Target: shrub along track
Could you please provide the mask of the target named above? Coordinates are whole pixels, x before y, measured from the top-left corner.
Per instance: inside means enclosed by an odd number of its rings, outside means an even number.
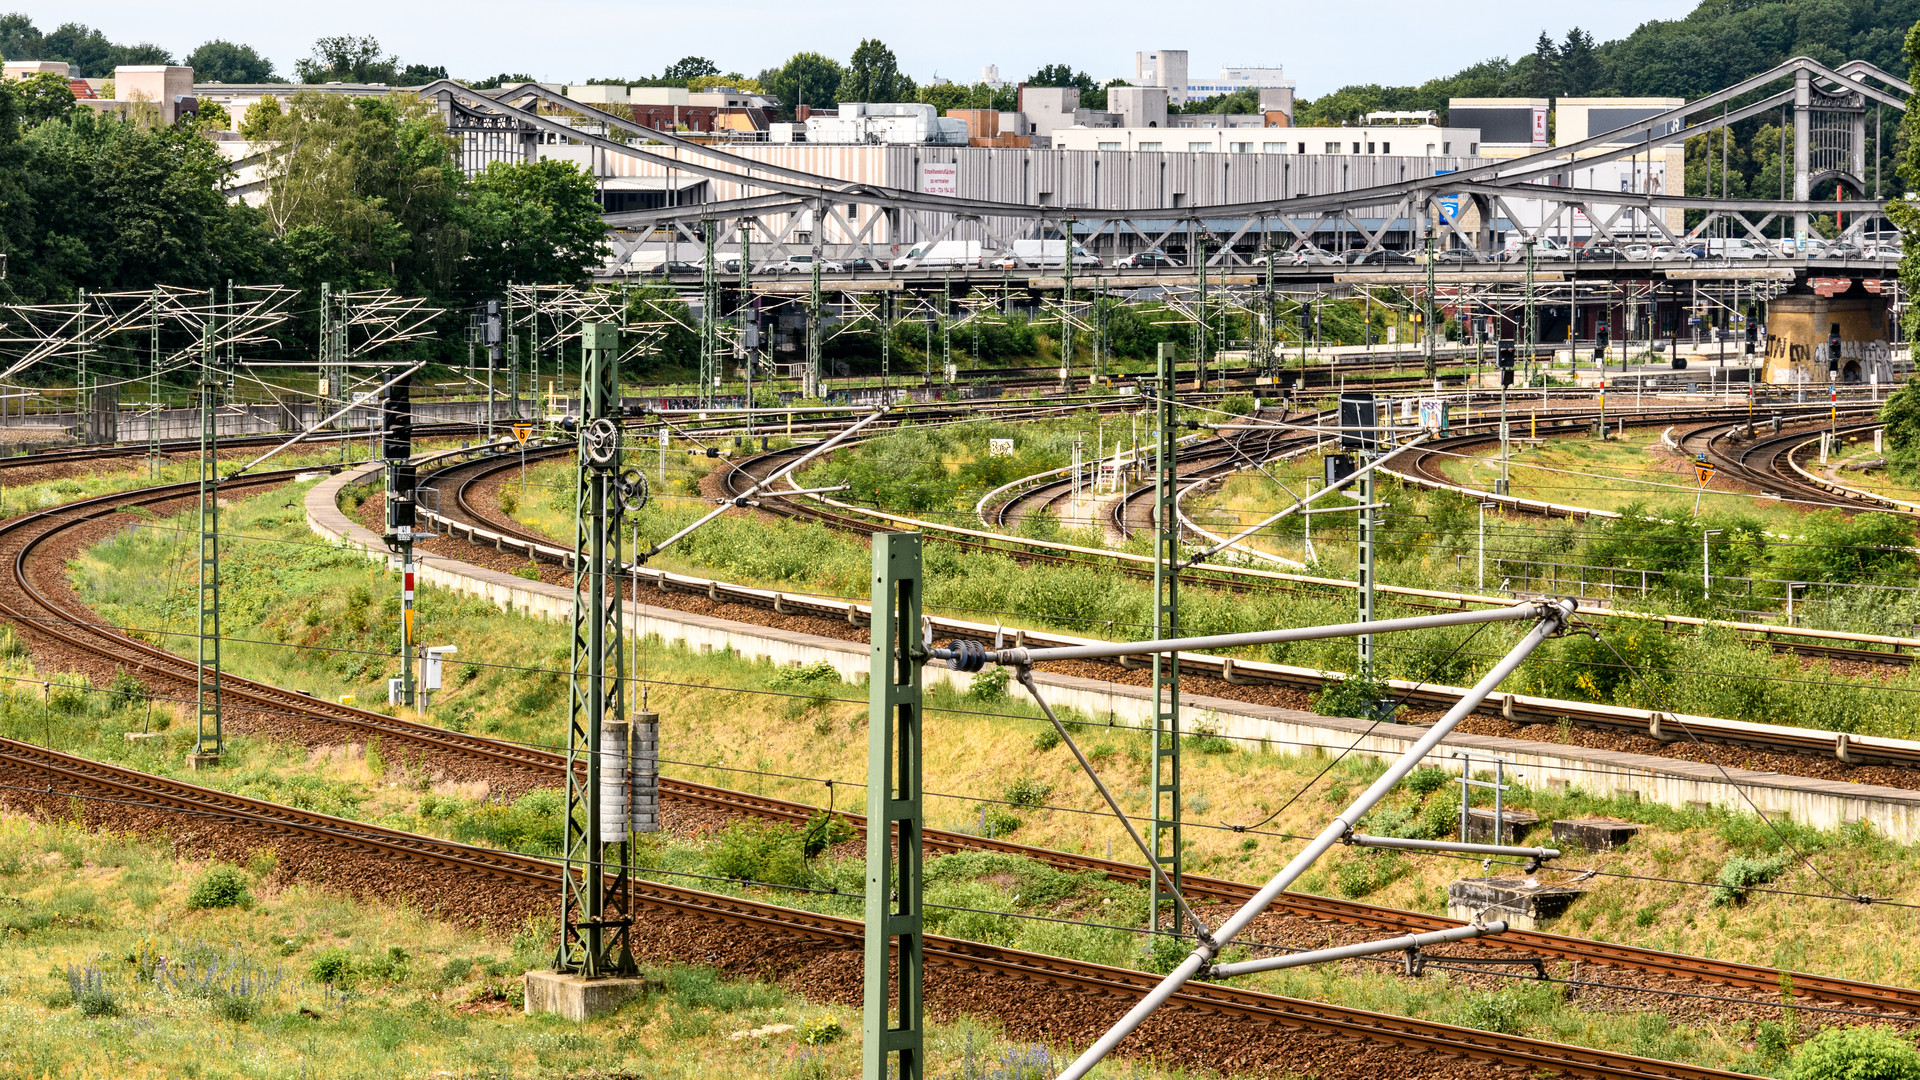
[[[0,803],[47,817],[80,818],[93,828],[169,837],[176,851],[236,860],[261,847],[275,850],[277,879],[335,888],[381,903],[401,895],[434,915],[499,931],[552,911],[561,869],[545,860],[473,847],[262,802],[0,739]],[[1127,1053],[1150,1055],[1161,1063],[1261,1075],[1310,1073],[1324,1080],[1455,1080],[1488,1074],[1710,1080],[1738,1074],[1368,1012],[1201,982],[1191,983],[1122,1045]],[[860,922],[641,880],[634,883],[639,958],[651,962],[695,962],[783,983],[817,999],[856,1003],[862,990]],[[1092,1040],[1158,980],[1154,975],[930,935],[925,946],[927,1003],[934,1018],[981,1013],[1001,1017],[1010,1036],[1081,1046]]]
[[[195,485],[184,484],[90,500],[0,524],[0,555],[10,554],[15,576],[0,585],[0,606],[47,661],[89,665],[104,674],[104,664],[130,667],[149,679],[186,690],[191,687],[193,664],[100,625],[75,603],[55,604],[34,580],[47,574],[39,559],[74,549],[114,527],[111,517],[119,506],[141,506],[161,511],[191,502]],[[245,716],[254,729],[315,744],[378,736],[404,751],[391,754],[396,761],[417,754],[423,765],[455,777],[482,778],[508,791],[557,786],[564,761],[561,755],[328,703],[227,675],[229,715]],[[1469,943],[1447,947],[1436,956],[1511,956],[1515,950],[1568,964],[1577,979],[1583,964],[1609,968],[1607,976],[1586,981],[1618,985],[1619,990],[1580,988],[1592,1003],[1644,1007],[1647,992],[1716,984],[1715,995],[1736,999],[1734,1003],[1680,999],[1684,1009],[1712,1018],[1774,1015],[1781,972],[1553,935],[1514,932],[1497,944]],[[1366,930],[1404,932],[1458,925],[1453,920],[1315,896],[1291,894],[1255,927],[1258,939],[1277,946],[1316,947],[1330,939],[1359,940]],[[728,817],[744,815],[798,823],[818,811],[804,805],[669,778],[663,784],[669,827],[685,831],[709,828]],[[929,851],[986,850],[1018,854],[1067,871],[1097,873],[1116,880],[1144,882],[1138,866],[938,831],[926,834]],[[1920,993],[1798,973],[1793,980],[1800,994],[1850,1007],[1920,1013]],[[1250,885],[1190,875],[1189,888],[1197,900],[1237,904],[1253,893]],[[262,474],[252,485],[266,488],[290,478],[285,474]],[[1500,976],[1482,975],[1467,978],[1497,985]],[[22,575],[29,552],[35,555],[32,572]],[[40,606],[22,615],[29,597]]]

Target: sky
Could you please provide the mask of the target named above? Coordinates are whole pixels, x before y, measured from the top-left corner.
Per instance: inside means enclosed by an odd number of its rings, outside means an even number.
[[[817,51],[844,61],[863,37],[880,37],[898,54],[903,70],[923,83],[936,75],[958,82],[978,81],[983,64],[997,64],[1002,78],[1015,81],[1048,63],[1067,63],[1100,79],[1132,76],[1136,50],[1188,49],[1191,74],[1212,74],[1224,64],[1282,66],[1306,98],[1352,83],[1414,84],[1490,57],[1528,53],[1542,29],[1557,39],[1577,25],[1601,41],[1623,35],[1647,20],[1681,18],[1697,0],[1486,0],[1448,5],[1419,0],[1347,0],[1341,3],[1259,0],[1216,0],[1189,13],[1158,0],[1097,0],[1089,4],[976,0],[968,4],[880,4],[825,0],[806,3],[736,0],[726,3],[556,0],[536,5],[474,0],[458,5],[337,0],[323,4],[270,4],[176,0],[172,3],[95,0],[77,10],[70,0],[17,0],[11,8],[29,15],[43,32],[78,16],[116,42],[152,41],[181,56],[213,37],[254,45],[285,75],[322,35],[372,35],[403,61],[445,65],[455,78],[524,72],[550,82],[647,76],[687,54],[709,57],[724,70],[753,75],[800,50]]]

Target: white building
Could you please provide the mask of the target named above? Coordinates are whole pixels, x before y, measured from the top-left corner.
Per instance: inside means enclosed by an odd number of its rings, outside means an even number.
[[[935,106],[919,103],[843,103],[833,116],[811,116],[804,122],[805,141],[810,144],[849,145],[921,145],[966,146],[969,142],[966,122],[957,118],[940,117]],[[772,142],[792,141],[791,132],[800,125],[772,125]]]
[[[1261,154],[1420,157],[1471,157],[1479,155],[1479,134],[1476,129],[1418,125],[1388,125],[1375,127],[1155,128],[1063,128],[1053,132],[1053,149],[1102,151],[1205,152]]]
[[[1194,80],[1189,73],[1189,53],[1185,50],[1161,50],[1136,52],[1133,85],[1168,89],[1171,103],[1177,107],[1191,101],[1247,89],[1275,89],[1289,91],[1289,113],[1293,83],[1286,80],[1282,66],[1223,65],[1217,77]]]

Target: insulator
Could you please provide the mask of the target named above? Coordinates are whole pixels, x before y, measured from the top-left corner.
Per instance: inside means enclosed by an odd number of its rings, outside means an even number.
[[[978,641],[967,639],[956,639],[950,644],[948,663],[949,669],[964,672],[977,672],[983,669],[986,660],[984,646]]]

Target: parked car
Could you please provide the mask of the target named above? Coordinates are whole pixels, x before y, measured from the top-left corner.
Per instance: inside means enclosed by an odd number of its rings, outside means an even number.
[[[1625,258],[1624,249],[1612,243],[1594,243],[1576,249],[1575,255],[1576,261],[1592,261],[1596,262],[1617,261]]]
[[[1827,244],[1820,257],[1826,259],[1860,259],[1865,257],[1864,249],[1860,246],[1851,242],[1836,242]]]
[[[846,269],[852,273],[885,273],[889,271],[885,263],[877,259],[863,257],[846,260]]]
[[[796,254],[788,256],[785,260],[762,267],[760,273],[788,274],[798,273],[811,274],[814,268],[814,260],[812,254]],[[832,260],[822,259],[819,266],[820,271],[824,273],[845,273],[845,265]]]
[[[1647,261],[1653,258],[1654,246],[1649,244],[1637,243],[1625,245],[1621,250],[1621,258],[1630,261]]]
[[[1301,244],[1290,252],[1275,254],[1275,265],[1312,266],[1343,265],[1344,260],[1341,256],[1312,244]]]
[[[1414,265],[1417,260],[1407,253],[1390,249],[1381,248],[1371,251],[1355,249],[1347,253],[1347,265],[1356,266],[1395,266]]]
[[[661,263],[656,269],[656,273],[665,276],[673,277],[687,275],[700,276],[704,274],[704,269],[700,264],[684,261],[669,261]]]
[[[1144,251],[1118,258],[1112,265],[1119,269],[1140,269],[1177,267],[1181,265],[1169,255],[1159,251]]]
[[[1433,254],[1433,261],[1435,265],[1475,265],[1479,260],[1476,252],[1470,249],[1462,248],[1453,248],[1438,251]]]
[[[1903,258],[1903,249],[1899,246],[1888,244],[1869,244],[1864,250],[1863,257],[1871,260],[1898,261]]]
[[[1672,244],[1661,244],[1653,247],[1651,257],[1653,261],[1689,261],[1699,258],[1698,254],[1690,248]]]

